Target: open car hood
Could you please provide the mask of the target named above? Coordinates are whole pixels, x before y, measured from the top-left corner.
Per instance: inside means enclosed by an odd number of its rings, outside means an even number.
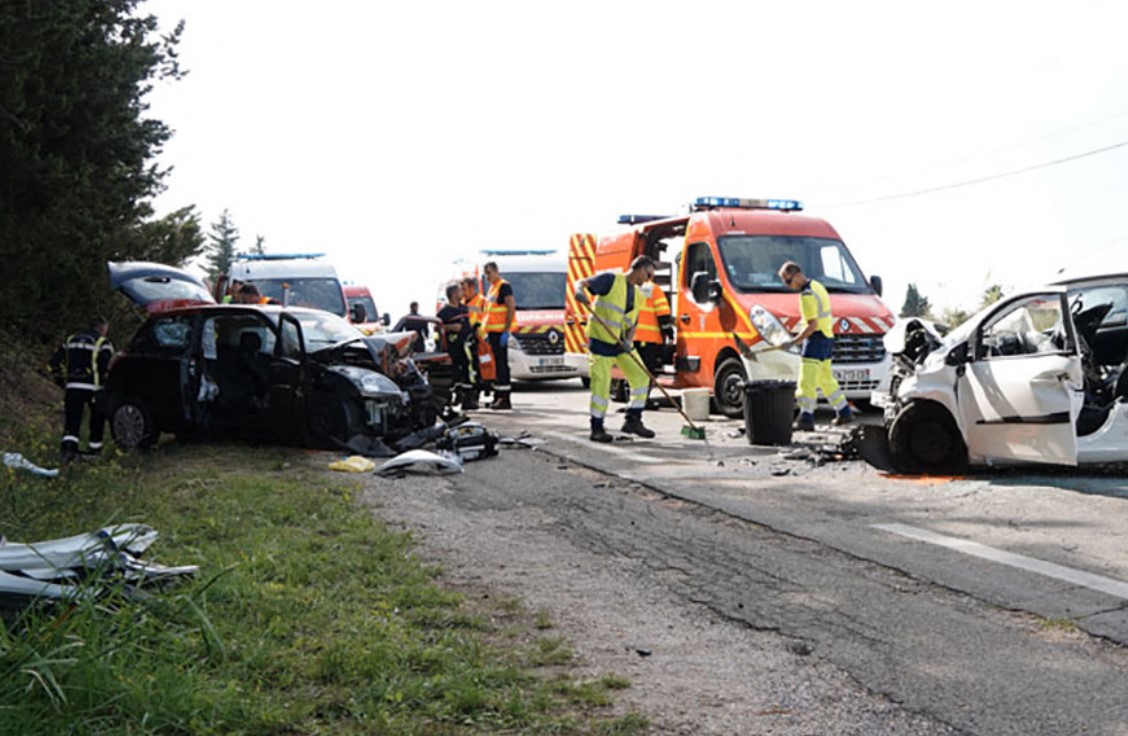
[[[147,262],[107,262],[111,287],[121,292],[131,300],[151,313],[178,307],[216,303],[202,280],[180,269],[163,264]]]

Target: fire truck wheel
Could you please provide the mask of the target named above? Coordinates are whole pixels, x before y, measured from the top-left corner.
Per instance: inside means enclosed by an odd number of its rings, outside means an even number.
[[[745,372],[741,360],[735,357],[729,357],[720,363],[715,372],[714,382],[713,399],[717,412],[731,418],[738,418],[743,416]]]

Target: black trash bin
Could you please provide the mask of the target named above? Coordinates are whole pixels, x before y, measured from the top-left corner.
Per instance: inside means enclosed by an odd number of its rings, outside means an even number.
[[[750,444],[759,445],[786,445],[791,443],[796,383],[792,381],[776,380],[760,380],[745,382],[744,413],[746,436]]]

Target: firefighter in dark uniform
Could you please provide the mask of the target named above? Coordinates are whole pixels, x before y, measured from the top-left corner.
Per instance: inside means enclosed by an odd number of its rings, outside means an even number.
[[[459,284],[447,285],[445,292],[447,303],[438,311],[437,316],[441,321],[441,329],[446,351],[450,356],[454,375],[455,389],[454,403],[461,405],[469,404],[473,385],[471,380],[469,356],[465,348],[470,332],[468,309],[462,302],[461,297],[462,290]]]
[[[108,320],[101,316],[93,318],[88,329],[69,336],[50,359],[49,368],[57,384],[65,388],[65,424],[61,446],[64,463],[74,460],[79,453],[80,431],[84,409],[89,406],[88,453],[97,454],[102,450],[105,425],[105,418],[97,402],[114,350],[112,343],[106,337],[109,325]]]

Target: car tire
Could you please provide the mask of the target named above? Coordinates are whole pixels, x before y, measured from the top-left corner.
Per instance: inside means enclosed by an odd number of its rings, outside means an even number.
[[[889,447],[894,470],[906,474],[957,475],[965,473],[968,467],[967,447],[951,414],[943,407],[933,402],[912,402],[902,409],[894,419],[889,432]]]
[[[312,444],[323,448],[336,449],[349,440],[354,433],[348,405],[344,400],[331,396],[315,397],[311,404],[307,422],[307,435]]]
[[[159,436],[159,429],[156,425],[151,411],[142,399],[135,397],[126,397],[112,403],[112,407],[109,419],[111,435],[117,447],[123,451],[144,450],[154,445]]]
[[[585,390],[590,389],[591,383],[590,377],[586,376],[582,376],[584,377],[580,377],[581,385]]]
[[[744,385],[747,379],[741,359],[734,357],[729,357],[720,363],[714,374],[713,403],[717,412],[729,418],[739,418],[744,416]]]

